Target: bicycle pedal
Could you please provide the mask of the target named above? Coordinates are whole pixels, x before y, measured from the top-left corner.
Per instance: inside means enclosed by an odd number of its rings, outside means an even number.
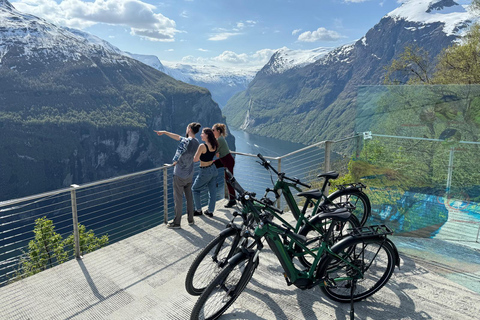
[[[283,273],[285,279],[287,284],[287,286],[291,286],[292,284],[288,278],[286,273]]]
[[[324,286],[335,289],[336,288],[337,288],[336,284],[333,280],[329,278],[325,278],[324,281]]]

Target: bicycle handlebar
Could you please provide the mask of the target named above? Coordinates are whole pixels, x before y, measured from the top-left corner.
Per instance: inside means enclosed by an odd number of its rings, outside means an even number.
[[[295,178],[290,178],[285,175],[285,173],[280,173],[271,165],[269,161],[267,161],[260,153],[256,155],[259,157],[262,162],[261,164],[267,169],[271,169],[276,174],[280,180],[284,180],[282,179],[288,180],[295,183],[303,186],[307,188],[311,188],[311,185],[306,184],[300,181],[299,179]]]

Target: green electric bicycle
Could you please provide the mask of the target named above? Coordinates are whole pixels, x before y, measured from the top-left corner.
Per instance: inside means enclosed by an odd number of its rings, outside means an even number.
[[[240,198],[245,211],[252,215],[254,223],[243,225],[241,233],[241,239],[235,253],[217,276],[213,279],[200,296],[192,311],[191,320],[204,319],[217,319],[232,305],[251,279],[259,263],[259,258],[265,240],[278,259],[284,271],[284,275],[287,285],[294,285],[301,289],[308,289],[319,286],[328,297],[337,301],[351,303],[351,320],[354,315],[353,302],[367,298],[382,288],[388,281],[393,273],[395,265],[399,266],[400,260],[396,246],[386,237],[393,232],[385,225],[353,228],[349,235],[332,245],[329,241],[322,241],[319,247],[313,249],[309,247],[307,238],[295,232],[288,225],[273,223],[273,218],[280,219],[281,211],[273,206],[273,202],[268,199],[257,200],[252,193],[243,192]],[[335,208],[334,210],[318,213],[321,217],[330,220],[326,235],[327,239],[335,230],[337,225],[348,221],[353,214],[346,208]],[[311,266],[307,269],[300,268],[293,259],[302,256],[311,255]],[[238,184],[232,176],[232,183]]]

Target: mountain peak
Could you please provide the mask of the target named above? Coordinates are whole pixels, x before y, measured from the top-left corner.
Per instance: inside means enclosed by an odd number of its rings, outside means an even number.
[[[441,0],[439,1],[430,3],[426,12],[429,13],[436,11],[440,11],[446,8],[447,8],[459,5],[459,4],[452,0]]]
[[[0,0],[0,8],[5,8],[10,10],[15,9],[8,0]]]
[[[474,14],[468,10],[468,5],[461,5],[452,0],[406,0],[401,6],[387,14],[387,16],[396,20],[403,20],[423,24],[429,24],[439,22],[444,24],[444,32],[448,35],[456,34],[459,25],[465,24],[469,21],[477,20]]]

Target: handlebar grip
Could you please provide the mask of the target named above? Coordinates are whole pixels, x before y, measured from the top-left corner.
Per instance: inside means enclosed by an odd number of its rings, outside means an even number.
[[[269,162],[259,153],[258,152],[257,157],[259,158],[263,161],[261,162]]]

